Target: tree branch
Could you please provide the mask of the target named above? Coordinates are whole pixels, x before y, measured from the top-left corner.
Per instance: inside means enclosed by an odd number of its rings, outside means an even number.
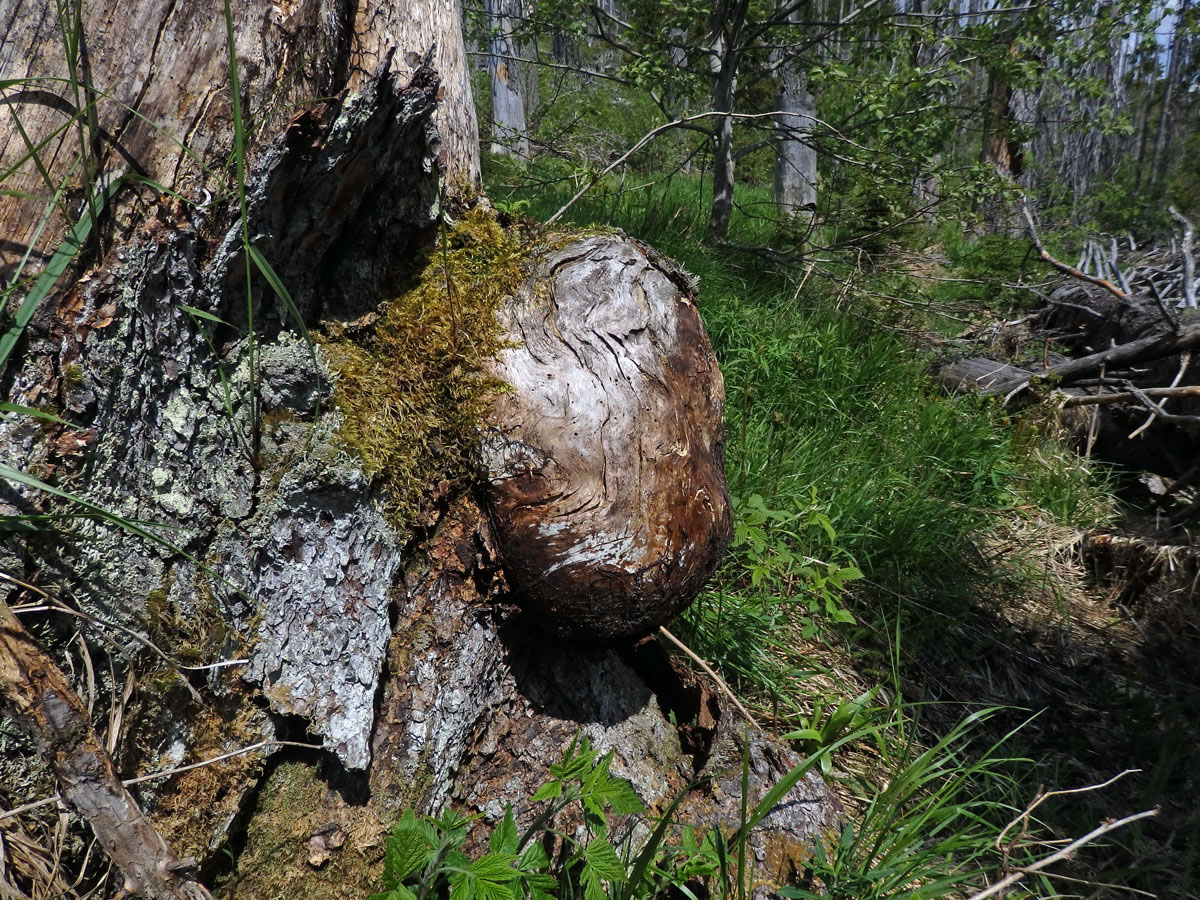
[[[54,771],[62,798],[90,824],[97,838],[125,878],[125,891],[152,900],[213,900],[207,889],[182,874],[190,865],[174,853],[120,781],[113,764],[93,728],[85,708],[61,670],[31,638],[6,603],[0,599],[0,693],[16,724],[27,733]]]
[[[1027,203],[1023,203],[1023,213],[1028,226],[1031,238],[1041,258],[1056,269],[1068,275],[1103,288],[1121,300],[1128,301],[1128,295],[1117,286],[1105,279],[1090,275],[1055,258],[1046,250],[1039,237]]]

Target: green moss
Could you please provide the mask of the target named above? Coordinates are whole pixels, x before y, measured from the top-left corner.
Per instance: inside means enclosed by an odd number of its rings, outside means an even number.
[[[502,301],[514,293],[524,278],[530,243],[519,230],[502,228],[494,214],[477,207],[438,238],[413,286],[385,305],[372,335],[361,341],[325,338],[322,346],[337,376],[334,399],[344,417],[339,437],[344,446],[362,459],[366,472],[389,491],[393,513],[404,522],[411,521],[424,486],[467,475],[476,426],[487,410],[490,396],[504,386],[484,370],[484,363],[506,345],[495,315]]]
[[[350,806],[328,787],[315,766],[301,762],[284,762],[263,783],[247,826],[245,847],[237,860],[235,872],[217,888],[217,895],[228,900],[292,900],[361,900],[381,878],[385,829],[369,807]],[[337,828],[344,842],[322,862],[312,859],[311,837]]]

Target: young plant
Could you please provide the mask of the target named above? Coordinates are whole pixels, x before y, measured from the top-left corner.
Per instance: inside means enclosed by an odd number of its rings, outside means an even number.
[[[571,897],[600,900],[613,896],[630,881],[626,862],[608,834],[608,815],[626,816],[644,813],[644,806],[628,782],[610,773],[612,753],[600,755],[585,737],[575,737],[560,762],[549,767],[551,777],[531,799],[548,805],[522,834],[518,831],[510,805],[490,836],[488,852],[473,861],[462,852],[472,820],[450,811],[437,818],[418,818],[408,809],[387,841],[384,877],[386,890],[370,900],[425,900],[448,895],[451,900],[546,900]],[[570,807],[577,807],[583,818],[583,835],[554,829],[555,819]],[[558,845],[552,857],[547,844]]]

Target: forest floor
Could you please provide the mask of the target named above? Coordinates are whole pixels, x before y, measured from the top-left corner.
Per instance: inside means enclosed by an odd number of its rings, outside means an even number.
[[[819,871],[820,898],[965,896],[1004,873],[1040,859],[1105,823],[1158,807],[1158,816],[1115,830],[1053,869],[1062,877],[1029,877],[1013,896],[1196,896],[1200,879],[1200,753],[1200,611],[1197,607],[1200,543],[1185,529],[1162,532],[1139,476],[1079,451],[1061,414],[1045,403],[1018,410],[948,389],[929,375],[948,356],[991,355],[1040,367],[1041,358],[1061,348],[1034,332],[1012,341],[1009,324],[1029,318],[1054,278],[1020,239],[973,240],[954,229],[915,229],[891,242],[839,252],[837,234],[821,234],[828,246],[782,267],[770,256],[711,246],[704,239],[703,187],[679,176],[637,194],[597,189],[566,216],[577,224],[617,225],[680,261],[700,282],[700,306],[726,378],[727,464],[738,524],[732,553],[709,590],[673,628],[716,666],[766,727],[808,752],[854,737],[825,765],[850,814],[848,829]],[[544,218],[571,194],[551,188],[508,191],[493,175],[499,206]],[[761,219],[735,216],[732,241],[743,247],[779,239]]]

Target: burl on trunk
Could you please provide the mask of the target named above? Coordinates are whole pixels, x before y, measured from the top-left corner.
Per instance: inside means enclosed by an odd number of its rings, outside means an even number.
[[[493,370],[512,389],[496,398],[492,420],[481,441],[489,505],[508,576],[521,604],[539,614],[536,621],[553,631],[578,637],[609,638],[644,633],[669,620],[693,599],[716,566],[730,539],[731,515],[722,457],[723,382],[685,274],[653,251],[620,235],[600,235],[542,252],[515,298],[500,313],[513,347],[502,352]]]

